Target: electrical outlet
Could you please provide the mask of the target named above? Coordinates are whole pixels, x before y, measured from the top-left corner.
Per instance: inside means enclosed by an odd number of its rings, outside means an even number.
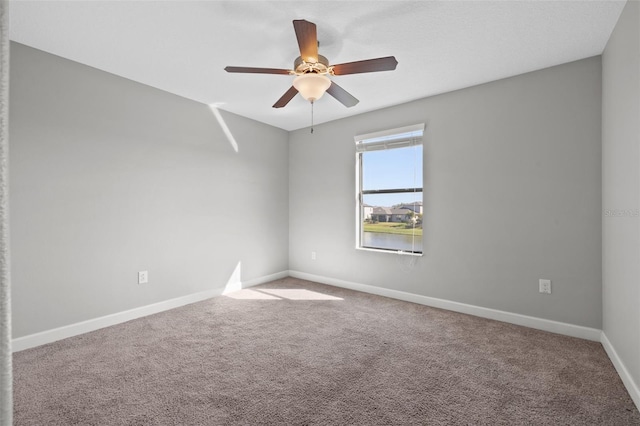
[[[143,284],[148,283],[148,271],[139,271],[138,274],[138,284]]]
[[[316,253],[317,252],[313,251],[311,253],[311,260],[316,260]]]
[[[545,279],[540,279],[539,282],[539,291],[540,293],[551,294],[551,280]]]

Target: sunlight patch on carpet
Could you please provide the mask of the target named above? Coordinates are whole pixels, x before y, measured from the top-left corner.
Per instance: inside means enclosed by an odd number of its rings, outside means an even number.
[[[269,294],[280,297],[285,299],[294,300],[344,300],[341,298],[309,290],[303,289],[260,289],[260,291]]]
[[[245,300],[281,300],[285,299],[290,300],[335,300],[340,301],[345,299],[305,289],[268,289],[262,288],[258,290],[246,289],[226,294],[226,296],[234,299]]]
[[[245,289],[236,291],[225,295],[230,298],[242,300],[281,300],[280,298],[276,297],[257,291],[249,289]]]

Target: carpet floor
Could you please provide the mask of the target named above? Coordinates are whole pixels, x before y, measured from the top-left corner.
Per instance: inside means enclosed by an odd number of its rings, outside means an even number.
[[[496,425],[640,425],[640,415],[605,352],[598,343],[291,278],[287,278],[14,354],[14,425]]]

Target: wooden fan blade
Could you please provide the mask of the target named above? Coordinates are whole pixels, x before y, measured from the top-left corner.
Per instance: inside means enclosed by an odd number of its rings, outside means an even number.
[[[273,106],[273,108],[281,108],[287,105],[299,91],[296,88],[292,86]]]
[[[314,63],[318,62],[318,46],[316,24],[304,20],[294,20],[293,23],[300,51],[301,57],[305,62],[310,62]]]
[[[289,75],[291,70],[282,69],[266,68],[240,67],[230,66],[225,67],[225,71],[232,73],[248,73],[271,74],[278,74]]]
[[[333,75],[343,75],[361,73],[395,70],[398,63],[394,56],[365,60],[333,65]]]
[[[341,87],[332,81],[331,86],[327,89],[327,93],[331,95],[340,102],[347,107],[353,107],[360,101],[357,99]]]

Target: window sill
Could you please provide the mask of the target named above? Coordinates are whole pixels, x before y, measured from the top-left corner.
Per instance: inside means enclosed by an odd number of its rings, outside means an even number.
[[[422,257],[424,253],[418,253],[402,251],[398,251],[381,249],[370,248],[360,247],[356,247],[356,250],[371,252],[384,253],[397,255],[404,256],[409,256]]]

